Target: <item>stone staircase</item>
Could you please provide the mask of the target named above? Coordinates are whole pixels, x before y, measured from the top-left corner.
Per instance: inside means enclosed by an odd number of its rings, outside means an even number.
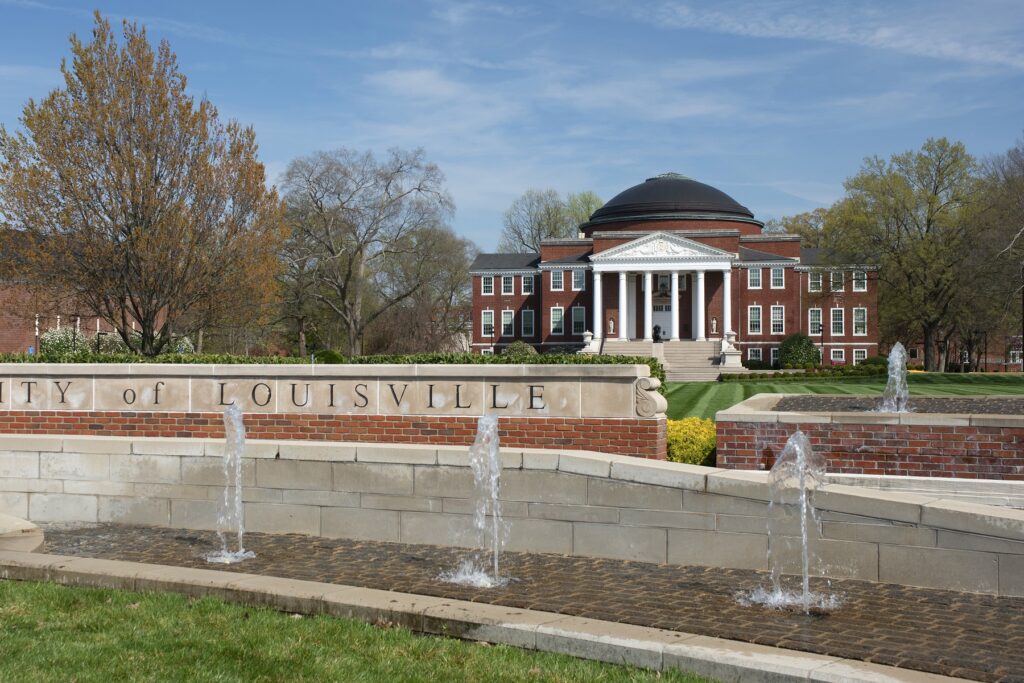
[[[614,339],[604,341],[601,353],[607,355],[651,356],[659,359],[664,365],[666,372],[666,380],[670,382],[691,382],[716,381],[721,371],[720,364],[720,341],[708,341],[704,342],[686,341],[657,343],[640,341],[622,341]]]

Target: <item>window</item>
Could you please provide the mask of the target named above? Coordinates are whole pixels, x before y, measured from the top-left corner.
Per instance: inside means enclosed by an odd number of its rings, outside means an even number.
[[[490,337],[494,335],[494,312],[491,310],[484,310],[482,313],[482,336],[486,337]]]
[[[521,328],[523,337],[533,337],[535,333],[534,311],[530,309],[525,309],[521,311]]]
[[[511,310],[504,310],[502,313],[502,325],[501,336],[514,336],[514,312]]]
[[[770,357],[772,365],[778,364],[780,351],[779,347],[774,347],[770,349]]]
[[[748,334],[761,334],[761,306],[748,306]]]
[[[1009,350],[1009,363],[1017,363],[1021,362],[1021,351],[1017,349]]]
[[[844,349],[832,349],[830,352],[830,358],[833,363],[845,363],[845,353]]]
[[[748,348],[748,360],[762,361],[762,348]]]
[[[483,276],[481,279],[481,291],[482,295],[492,295],[494,291],[493,286],[493,276]]]
[[[840,308],[833,308],[831,311],[831,335],[836,336],[842,336],[844,333],[844,309]]]
[[[909,353],[908,355],[910,359],[918,359],[918,350],[915,346],[914,348],[909,349]]]
[[[581,306],[576,306],[571,309],[572,333],[574,335],[581,335],[586,331],[585,318],[585,308]]]
[[[835,292],[841,292],[845,290],[844,277],[844,273],[840,271],[830,273],[830,291]]]
[[[858,292],[867,292],[867,276],[865,271],[853,271],[853,291]]]
[[[671,279],[669,275],[665,274],[657,274],[656,286],[658,291],[661,295],[670,295]]]
[[[748,270],[748,289],[761,289],[761,269],[752,269],[754,268]]]
[[[853,308],[853,334],[856,336],[867,336],[867,308]]]
[[[853,360],[854,366],[866,360],[867,356],[867,349],[854,349],[853,356]]]
[[[481,349],[481,355],[488,356],[493,356],[494,354],[494,349],[492,348],[483,348],[485,349]]]
[[[809,318],[808,332],[810,336],[821,336],[823,332],[822,317],[822,310],[819,308],[812,308],[808,310]]]
[[[780,267],[771,268],[770,273],[770,287],[773,289],[783,289],[785,285],[784,282],[784,269]]]
[[[583,291],[585,288],[585,282],[586,270],[574,270],[572,273],[572,291]]]
[[[563,291],[564,286],[563,279],[564,271],[551,271],[551,291]]]
[[[785,330],[784,321],[784,306],[778,305],[774,305],[770,307],[771,323],[771,334],[784,334]]]
[[[808,292],[822,292],[822,272],[809,272],[809,277]]]
[[[502,276],[502,295],[514,295],[514,276]]]
[[[534,276],[530,275],[524,275],[522,278],[522,294],[526,295],[534,293]]]
[[[564,335],[564,309],[561,307],[552,307],[550,310],[550,333],[553,335]]]

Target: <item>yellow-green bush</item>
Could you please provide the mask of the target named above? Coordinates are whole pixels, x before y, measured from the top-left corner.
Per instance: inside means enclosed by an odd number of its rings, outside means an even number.
[[[713,458],[716,445],[715,424],[713,420],[696,417],[690,417],[679,420],[667,420],[668,461],[692,464],[713,464]]]

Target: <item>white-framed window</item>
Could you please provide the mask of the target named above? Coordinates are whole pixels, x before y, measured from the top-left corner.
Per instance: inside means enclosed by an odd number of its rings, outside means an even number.
[[[774,267],[770,269],[770,287],[773,289],[784,289],[785,285],[785,269],[780,267]]]
[[[571,312],[572,334],[578,336],[583,334],[586,329],[585,307],[581,306],[573,306]]]
[[[780,351],[779,347],[772,347],[770,350],[770,358],[772,365],[778,364]]]
[[[841,292],[845,290],[845,283],[844,272],[840,271],[834,271],[830,273],[830,291],[835,292]]]
[[[748,360],[762,361],[762,348],[748,348]]]
[[[852,280],[853,278],[853,286],[852,288],[854,292],[867,292],[867,275],[865,271],[853,271]]]
[[[552,307],[550,310],[550,333],[553,335],[564,335],[564,309],[561,307]]]
[[[784,306],[780,305],[774,305],[770,307],[771,325],[771,334],[776,335],[785,334],[784,313]]]
[[[840,348],[841,349],[831,349],[830,354],[830,358],[833,363],[837,362],[841,363],[845,362],[845,350]]]
[[[822,292],[822,273],[818,271],[808,273],[808,292]]]
[[[762,270],[759,268],[752,268],[747,271],[748,278],[747,289],[761,289],[762,287],[761,280]]]
[[[482,310],[481,327],[481,332],[483,337],[490,337],[494,336],[494,310]]]
[[[854,336],[867,336],[867,308],[853,308],[853,332]]]
[[[514,295],[514,276],[502,276],[502,295]]]
[[[748,330],[748,334],[755,335],[759,335],[762,333],[761,314],[761,306],[757,305],[752,306],[748,306],[747,312]]]
[[[671,304],[652,304],[652,308],[653,312],[671,312]]]
[[[481,295],[493,295],[494,291],[494,280],[493,276],[482,276],[481,281]]]
[[[840,308],[833,308],[831,311],[831,335],[836,336],[840,336],[844,335],[844,309]]]
[[[522,278],[522,294],[526,295],[530,295],[534,293],[534,275],[523,275]]]
[[[503,310],[501,319],[502,323],[501,336],[505,337],[508,336],[514,336],[514,311],[510,310]]]
[[[551,271],[550,278],[551,276],[551,291],[563,291],[564,287],[563,277],[564,275],[564,271]]]
[[[493,356],[494,354],[494,349],[492,348],[483,348],[485,349],[481,349],[481,355],[488,356]]]
[[[867,356],[867,349],[854,349],[853,354],[853,364],[856,365],[866,360]]]
[[[1021,351],[1017,349],[1013,349],[1009,351],[1009,361],[1007,362],[1013,363],[1017,363],[1021,362]]]
[[[585,288],[586,271],[581,269],[572,271],[572,291],[583,291]]]
[[[521,312],[521,332],[523,337],[533,337],[535,333],[534,311],[531,309],[523,309]]]
[[[818,308],[810,308],[808,311],[808,332],[809,336],[821,336],[823,332],[822,317],[822,309]]]

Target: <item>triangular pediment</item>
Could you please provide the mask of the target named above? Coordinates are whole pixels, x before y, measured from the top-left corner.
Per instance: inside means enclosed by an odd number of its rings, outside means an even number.
[[[736,258],[735,254],[712,247],[671,233],[655,232],[626,243],[598,253],[591,257],[592,262],[655,261],[669,260],[690,261],[718,261],[727,262]]]

